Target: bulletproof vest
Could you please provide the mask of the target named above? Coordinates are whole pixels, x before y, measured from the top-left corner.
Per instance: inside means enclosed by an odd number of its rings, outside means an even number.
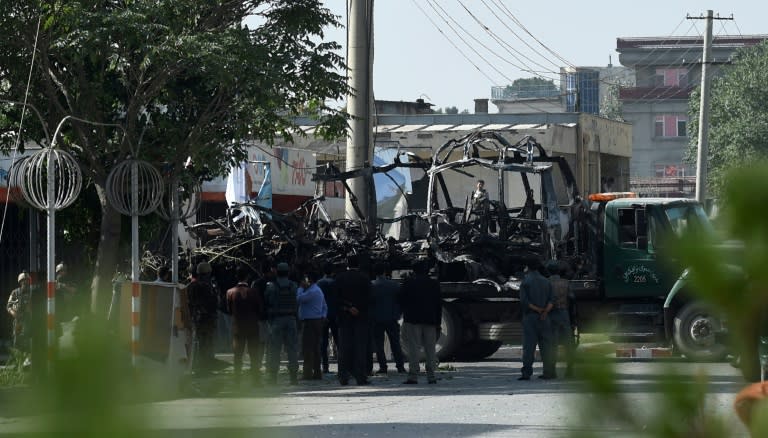
[[[273,283],[278,290],[276,306],[272,309],[271,316],[289,316],[297,314],[297,308],[298,308],[296,295],[297,291],[297,287],[295,283],[286,279],[281,280],[275,280]]]

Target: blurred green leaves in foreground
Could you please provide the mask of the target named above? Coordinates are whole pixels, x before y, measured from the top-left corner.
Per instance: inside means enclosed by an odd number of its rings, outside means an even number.
[[[689,286],[686,291],[707,303],[725,322],[732,354],[739,357],[744,375],[751,380],[759,379],[758,341],[761,333],[766,334],[768,320],[768,207],[768,163],[760,162],[731,172],[719,203],[722,207],[715,221],[716,233],[706,229],[687,228],[685,235],[668,245],[668,258],[679,273],[687,268]],[[665,374],[648,379],[648,396],[639,401],[638,394],[626,394],[620,379],[629,377],[617,375],[611,361],[602,356],[587,359],[580,373],[589,399],[577,407],[580,417],[580,424],[573,433],[573,437],[606,436],[613,431],[631,432],[631,436],[664,437],[722,437],[743,435],[744,430],[733,430],[734,424],[707,407],[707,390],[711,383],[706,375],[690,377],[679,374],[671,363]],[[753,437],[768,437],[768,403],[762,401],[754,404],[749,429]],[[751,384],[745,380],[744,387]]]

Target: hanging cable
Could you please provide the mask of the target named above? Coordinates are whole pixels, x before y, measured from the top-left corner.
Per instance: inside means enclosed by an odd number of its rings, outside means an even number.
[[[501,24],[509,30],[512,34],[532,51],[550,63],[556,68],[558,69],[562,66],[556,63],[539,52],[523,38],[508,25],[506,21],[501,18],[490,6],[485,0],[481,0],[486,7],[496,18]]]
[[[29,94],[36,55],[37,45],[39,38],[39,33],[42,16],[38,16],[38,19],[35,36],[32,49],[32,57],[29,70],[20,120],[18,133],[15,146],[11,158],[11,163],[14,163],[18,151],[21,144],[21,139]],[[2,220],[0,223],[0,243],[2,240],[7,213],[11,188],[9,179],[6,189],[5,205],[3,211]]]

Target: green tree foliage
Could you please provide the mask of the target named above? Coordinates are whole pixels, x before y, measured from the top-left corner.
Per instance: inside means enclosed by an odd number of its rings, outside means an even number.
[[[545,79],[538,77],[532,77],[530,78],[520,78],[515,80],[512,84],[507,86],[504,91],[504,95],[510,98],[515,97],[520,98],[537,97],[557,95],[559,92],[558,88],[554,81]]]
[[[759,380],[758,337],[768,335],[768,296],[765,286],[768,282],[768,216],[754,212],[756,208],[768,202],[768,162],[763,161],[728,171],[723,180],[722,196],[725,201],[720,220],[724,233],[735,241],[723,241],[710,229],[688,227],[684,235],[665,245],[668,260],[674,260],[674,270],[687,268],[685,276],[689,286],[685,291],[701,301],[726,322],[733,355],[740,356],[740,365],[747,380]],[[725,418],[712,413],[705,402],[713,384],[705,375],[691,377],[679,374],[671,365],[667,374],[659,376],[651,384],[658,395],[648,407],[637,409],[636,398],[626,392],[614,367],[602,358],[586,358],[582,371],[586,390],[591,394],[590,401],[577,407],[581,414],[582,428],[571,435],[580,437],[604,436],[605,427],[633,431],[632,436],[657,437],[709,437],[736,436],[742,433],[730,428]],[[751,423],[746,425],[754,438],[768,436],[768,401],[763,399],[750,405]],[[584,426],[601,432],[584,432]]]
[[[626,121],[623,117],[623,109],[621,101],[619,98],[619,92],[622,85],[617,83],[607,85],[607,91],[600,105],[600,116],[614,120],[621,121]]]
[[[340,110],[329,107],[325,101],[341,98],[348,92],[338,43],[323,41],[324,28],[340,24],[320,0],[245,0],[206,2],[195,0],[89,0],[71,1],[49,0],[3,0],[0,20],[0,141],[5,152],[13,146],[21,117],[21,106],[7,103],[25,101],[27,80],[34,52],[28,102],[40,115],[36,118],[28,110],[22,133],[23,143],[50,144],[50,134],[65,116],[71,116],[56,143],[76,156],[84,172],[87,183],[95,186],[101,209],[99,250],[93,288],[95,297],[107,297],[116,260],[121,218],[107,203],[104,189],[108,174],[114,166],[137,150],[138,157],[161,167],[164,173],[202,180],[224,173],[228,165],[246,157],[245,142],[254,139],[270,143],[277,137],[289,138],[297,132],[291,115],[307,111],[319,118],[318,134],[336,138],[345,132],[347,116]],[[250,28],[242,23],[247,16],[259,25]],[[106,299],[93,304],[101,312],[106,306]],[[182,167],[188,156],[193,166]]]
[[[768,75],[768,43],[764,42],[758,45],[737,51],[731,64],[722,67],[722,75],[713,79],[711,88],[709,122],[709,176],[708,183],[711,193],[715,196],[721,196],[728,169],[741,166],[768,155]],[[689,137],[691,141],[688,153],[688,161],[696,162],[696,154],[698,130],[698,117],[700,105],[700,90],[696,90],[690,97]]]
[[[446,107],[445,110],[445,114],[457,114],[459,113],[459,109],[455,106],[450,106],[452,107]]]
[[[515,89],[523,88],[528,87],[541,87],[541,89],[545,89],[557,91],[557,87],[554,81],[546,79],[539,77],[532,77],[530,78],[519,78],[513,81],[512,85],[508,87]]]

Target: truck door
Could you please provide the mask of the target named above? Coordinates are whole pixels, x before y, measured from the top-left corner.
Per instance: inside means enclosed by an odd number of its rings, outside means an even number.
[[[604,270],[604,290],[606,298],[639,297],[652,297],[663,295],[665,291],[662,286],[662,275],[657,263],[655,252],[649,251],[648,244],[649,217],[645,205],[630,205],[616,208],[613,212],[615,215],[612,219],[610,213],[606,216],[603,260]]]

